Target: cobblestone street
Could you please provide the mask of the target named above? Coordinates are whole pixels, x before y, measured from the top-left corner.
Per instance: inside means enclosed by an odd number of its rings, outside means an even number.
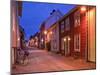
[[[29,63],[26,65],[16,65],[16,68],[12,70],[12,73],[29,73],[44,72],[59,71],[68,70],[72,70],[87,69],[95,69],[95,66],[97,66],[93,63],[87,62],[81,59],[75,59],[72,57],[66,57],[59,54],[54,54],[56,53],[49,52],[45,50],[29,50],[30,53],[29,58]]]

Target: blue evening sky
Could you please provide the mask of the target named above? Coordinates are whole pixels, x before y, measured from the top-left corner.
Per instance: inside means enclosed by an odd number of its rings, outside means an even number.
[[[60,12],[63,14],[65,14],[75,6],[76,5],[64,4],[60,4],[48,3],[34,2],[23,2],[22,11],[22,16],[23,17],[19,18],[20,22],[20,25],[24,28],[26,35],[26,39],[29,39],[30,35],[34,35],[35,33],[39,31],[40,26],[43,21],[47,19],[45,18],[48,18],[53,9],[57,9],[61,11]]]

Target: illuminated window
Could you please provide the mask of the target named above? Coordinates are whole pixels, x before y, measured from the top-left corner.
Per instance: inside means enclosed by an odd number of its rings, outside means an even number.
[[[64,38],[62,38],[61,41],[61,50],[64,50]]]
[[[75,27],[79,26],[80,24],[80,11],[76,11],[74,15],[74,23]]]

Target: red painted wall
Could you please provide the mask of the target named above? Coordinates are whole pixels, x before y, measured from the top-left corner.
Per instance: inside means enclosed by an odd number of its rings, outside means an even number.
[[[87,40],[86,37],[87,39],[87,31],[86,18],[86,11],[85,13],[81,13],[81,26],[80,30],[81,34],[81,57],[84,58],[85,58],[86,48],[86,46],[87,42],[86,44]]]
[[[80,12],[81,14],[80,18],[81,22],[80,20],[80,26],[76,27],[74,27],[74,13],[75,13],[77,9],[76,10],[72,12],[68,15],[70,22],[70,30],[66,32],[66,31],[63,33],[60,33],[60,51],[61,49],[61,38],[67,35],[69,35],[71,39],[70,42],[70,55],[73,56],[74,54],[74,35],[80,33],[80,36],[81,38],[80,39],[81,41],[80,44],[81,42],[80,47],[81,45],[80,50],[80,56],[81,58],[85,58],[86,44],[86,35],[87,37],[86,32],[87,30],[86,29],[87,25],[86,27],[86,15],[85,14]],[[60,32],[61,32],[61,28],[60,28]],[[58,26],[60,27],[61,27],[62,26]],[[78,10],[79,10],[79,9],[78,8]],[[62,19],[62,21],[63,21],[63,20]]]

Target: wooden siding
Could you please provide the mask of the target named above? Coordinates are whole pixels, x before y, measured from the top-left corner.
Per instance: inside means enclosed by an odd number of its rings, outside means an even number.
[[[66,16],[69,17],[70,23],[70,30],[68,31],[63,31],[65,32],[61,33],[61,25],[59,26],[60,28],[60,34],[59,32],[60,36],[60,51],[61,49],[61,39],[66,36],[70,36],[71,40],[70,41],[70,55],[73,56],[74,56],[75,51],[74,50],[74,35],[76,34],[80,34],[81,36],[80,40],[81,38],[80,42],[80,47],[81,45],[80,50],[80,56],[81,58],[85,58],[86,44],[86,30],[87,32],[86,27],[86,15],[83,13],[81,13],[80,18],[80,26],[75,27],[74,24],[74,13],[79,9],[77,9],[75,10],[68,15]],[[63,21],[66,19],[61,20]],[[66,17],[65,16],[65,18],[66,18]],[[59,24],[60,24],[60,23],[59,22]]]

